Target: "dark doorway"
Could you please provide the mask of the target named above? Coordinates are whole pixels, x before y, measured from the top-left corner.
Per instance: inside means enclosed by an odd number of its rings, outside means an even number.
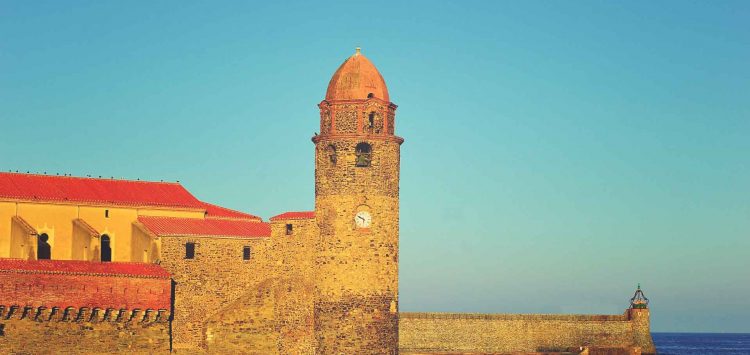
[[[112,257],[111,242],[110,237],[107,235],[102,235],[101,238],[101,261],[104,262],[110,262],[112,261]]]
[[[49,238],[47,234],[43,233],[44,234],[38,235],[37,248],[37,260],[51,260],[51,247],[48,242]]]

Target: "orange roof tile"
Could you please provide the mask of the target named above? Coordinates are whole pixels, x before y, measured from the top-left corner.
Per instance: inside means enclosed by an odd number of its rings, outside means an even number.
[[[264,222],[244,220],[222,219],[203,219],[141,216],[137,220],[156,236],[206,236],[247,238],[270,237],[271,230],[269,224]]]
[[[270,218],[270,221],[283,220],[288,220],[311,219],[315,219],[315,211],[299,211],[297,212],[286,212],[276,216]]]
[[[259,222],[263,220],[260,217],[250,214],[234,210],[216,205],[204,202],[202,202],[203,206],[206,210],[206,218],[229,219],[253,220]]]
[[[105,276],[127,276],[165,279],[170,277],[170,274],[160,266],[155,264],[124,262],[96,262],[69,260],[27,260],[0,258],[0,272],[42,273],[53,274],[79,274]]]
[[[46,202],[62,202],[66,203],[75,202],[92,203],[108,205],[167,207],[195,209],[204,209],[203,203],[197,199],[178,183],[164,182],[154,182],[74,177],[11,173],[0,173],[0,198]]]

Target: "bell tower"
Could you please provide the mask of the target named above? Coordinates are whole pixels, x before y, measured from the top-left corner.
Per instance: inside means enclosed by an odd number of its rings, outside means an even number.
[[[398,350],[398,270],[400,146],[404,139],[394,135],[396,105],[390,101],[384,79],[372,63],[358,49],[341,65],[330,80],[325,98],[320,104],[320,134],[313,137],[316,155],[315,174],[315,212],[320,231],[316,254],[315,328],[319,354],[396,354]]]

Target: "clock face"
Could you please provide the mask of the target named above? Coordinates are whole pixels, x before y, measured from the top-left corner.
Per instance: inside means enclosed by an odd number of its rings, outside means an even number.
[[[370,228],[372,220],[372,218],[369,212],[365,211],[359,211],[355,216],[355,224],[357,228]]]

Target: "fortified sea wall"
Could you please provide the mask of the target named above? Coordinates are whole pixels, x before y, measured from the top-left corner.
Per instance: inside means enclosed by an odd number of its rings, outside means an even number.
[[[434,313],[400,313],[399,336],[399,349],[401,354],[453,354],[529,352],[561,352],[573,348],[592,346],[616,348],[639,348],[643,354],[654,354],[655,350],[649,331],[648,316],[648,309],[628,309],[623,315],[552,315],[506,314]]]

